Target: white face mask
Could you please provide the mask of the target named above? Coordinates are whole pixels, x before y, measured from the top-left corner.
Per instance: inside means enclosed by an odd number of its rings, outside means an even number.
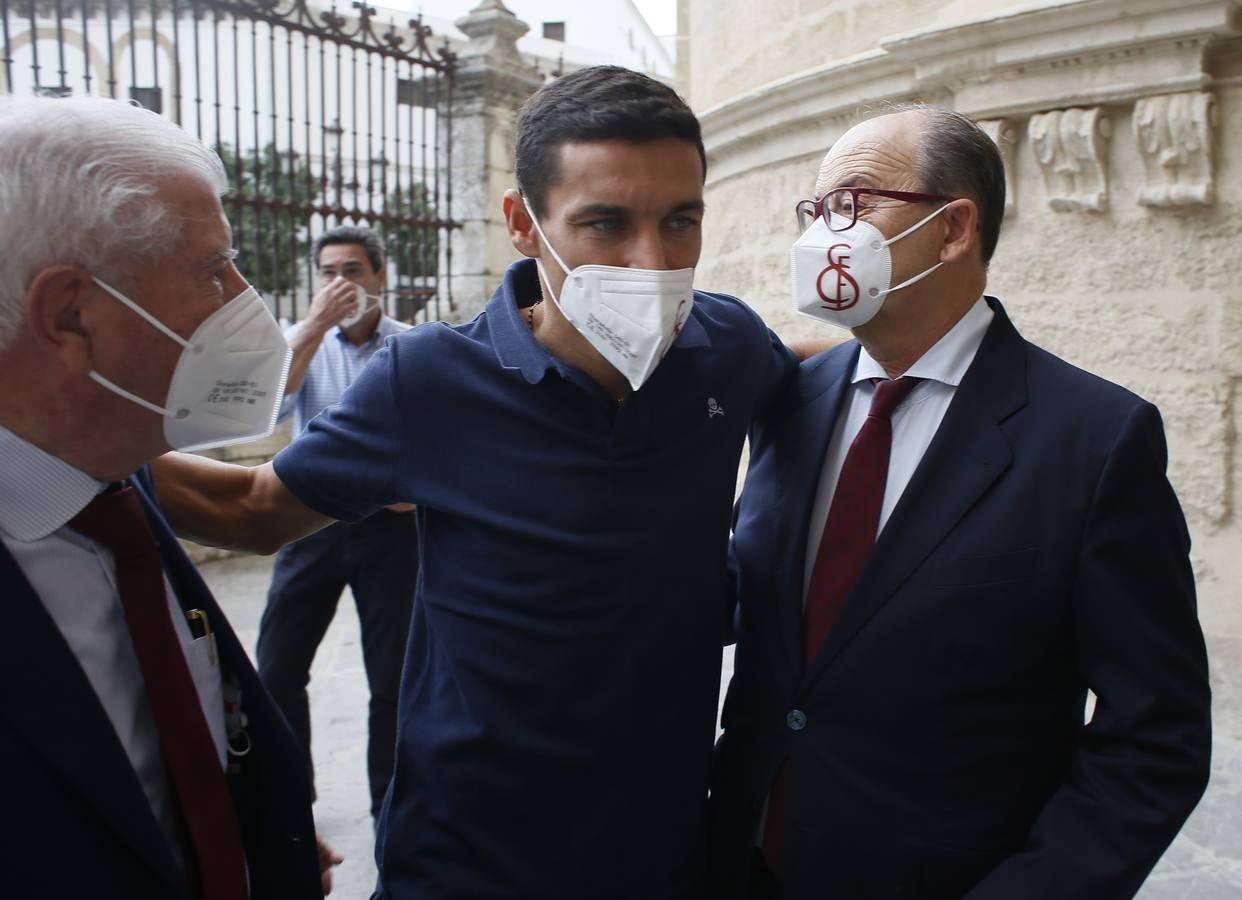
[[[651,270],[587,264],[570,270],[548,241],[528,204],[527,211],[543,243],[566,274],[559,300],[553,293],[541,263],[537,263],[551,299],[565,317],[586,339],[637,391],[653,373],[689,317],[693,306],[693,268],[674,270]]]
[[[269,435],[274,429],[292,354],[279,326],[252,285],[200,323],[188,342],[117,290],[96,278],[94,282],[183,348],[175,368],[163,408],[123,389],[93,370],[89,376],[108,390],[164,417],[164,438],[173,449],[196,450],[244,442]]]
[[[351,327],[358,322],[372,309],[376,308],[382,299],[377,295],[368,294],[362,285],[355,285],[356,297],[356,312],[338,322],[338,326],[343,329]]]
[[[874,226],[860,219],[845,231],[833,232],[822,217],[817,217],[809,228],[795,242],[791,251],[791,284],[794,311],[844,328],[854,328],[869,322],[880,310],[888,294],[917,283],[944,264],[939,263],[894,287],[890,287],[892,262],[889,247],[920,228],[947,208],[947,204],[889,240]],[[825,208],[824,214],[840,220],[840,215]]]

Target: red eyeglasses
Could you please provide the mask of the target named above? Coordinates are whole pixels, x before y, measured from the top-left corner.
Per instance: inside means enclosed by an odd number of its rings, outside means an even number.
[[[849,229],[855,224],[860,206],[859,196],[877,196],[907,202],[951,202],[957,198],[940,195],[901,191],[895,191],[858,187],[844,187],[831,190],[818,200],[800,200],[795,208],[801,232],[807,230],[817,217],[823,217],[831,232],[841,232]],[[829,209],[833,216],[824,216],[824,209]]]

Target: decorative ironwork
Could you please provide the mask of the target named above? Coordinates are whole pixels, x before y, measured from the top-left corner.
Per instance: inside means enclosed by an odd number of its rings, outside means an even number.
[[[0,0],[0,93],[91,94],[136,100],[182,124],[221,153],[233,187],[225,202],[245,273],[272,302],[276,313],[295,320],[309,302],[315,281],[308,247],[315,236],[335,224],[364,223],[381,232],[389,249],[388,285],[394,301],[390,312],[403,319],[438,318],[452,309],[448,231],[453,228],[450,153],[453,78],[456,59],[446,41],[437,47],[432,30],[417,16],[403,26],[379,20],[375,8],[357,0],[346,11],[301,0]]]

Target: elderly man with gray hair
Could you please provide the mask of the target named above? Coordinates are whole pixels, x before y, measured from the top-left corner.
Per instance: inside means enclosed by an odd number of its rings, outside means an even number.
[[[218,197],[228,185],[217,155],[181,129],[156,115],[110,99],[0,99],[0,243],[7,251],[0,283],[0,579],[6,626],[0,633],[0,765],[5,816],[10,820],[5,895],[167,900],[300,900],[320,897],[330,885],[327,863],[340,860],[314,839],[308,782],[296,744],[212,596],[174,539],[154,501],[146,463],[171,448],[202,448],[248,439],[270,432],[288,368],[288,346],[265,305],[233,265],[230,228]]]

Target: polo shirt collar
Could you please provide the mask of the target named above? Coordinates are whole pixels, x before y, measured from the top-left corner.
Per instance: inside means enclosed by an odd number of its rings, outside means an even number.
[[[19,437],[7,429],[0,427],[0,496],[4,497],[4,503],[0,504],[0,530],[18,541],[31,542],[42,539],[64,526],[106,487],[106,482],[101,482]]]
[[[535,260],[527,258],[517,261],[509,266],[502,281],[487,304],[486,310],[497,356],[502,367],[518,370],[529,383],[538,383],[551,368],[562,372],[562,366],[530,332],[526,309],[542,295]],[[693,309],[673,344],[673,349],[686,349],[711,346],[711,339]]]

